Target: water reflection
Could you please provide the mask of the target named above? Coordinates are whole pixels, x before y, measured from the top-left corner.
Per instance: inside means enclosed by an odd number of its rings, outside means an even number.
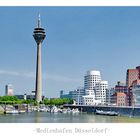
[[[71,114],[55,113],[37,112],[31,112],[33,113],[29,113],[14,115],[0,115],[0,123],[140,123],[140,118],[133,118],[121,116],[105,116],[90,114],[83,113],[75,114]]]

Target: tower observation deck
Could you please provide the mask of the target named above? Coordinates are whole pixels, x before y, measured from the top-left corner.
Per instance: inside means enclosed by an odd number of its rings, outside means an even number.
[[[35,28],[33,32],[33,36],[37,44],[37,53],[36,68],[36,80],[35,93],[35,97],[37,98],[35,98],[38,103],[42,101],[42,64],[41,55],[41,51],[42,43],[46,35],[45,32],[44,28],[41,27],[41,24],[40,15],[39,13],[38,20],[38,24],[37,28]]]

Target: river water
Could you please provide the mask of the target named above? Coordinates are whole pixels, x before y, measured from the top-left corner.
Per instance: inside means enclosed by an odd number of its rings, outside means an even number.
[[[0,115],[0,123],[140,123],[140,116],[139,118],[126,116],[106,116],[91,114],[84,113],[74,114],[69,114],[57,113],[39,112],[33,112],[29,113],[17,114],[12,114]]]

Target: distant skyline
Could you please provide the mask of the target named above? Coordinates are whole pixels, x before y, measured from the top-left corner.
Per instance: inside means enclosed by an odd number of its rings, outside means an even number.
[[[125,82],[126,74],[126,70],[129,68],[134,68],[140,65],[139,57],[140,49],[140,7],[0,7],[0,31],[1,29],[0,38],[1,42],[0,47],[0,95],[5,95],[5,85],[9,83],[13,85],[14,89],[14,94],[22,94],[26,93],[28,94],[33,90],[35,90],[35,76],[36,54],[36,44],[33,38],[33,31],[37,24],[38,13],[41,13],[41,25],[46,29],[46,37],[42,45],[42,61],[43,65],[42,69],[43,75],[43,94],[48,97],[59,97],[59,91],[63,89],[66,91],[73,90],[80,86],[84,86],[84,76],[88,70],[98,70],[101,72],[102,80],[107,80],[109,83],[109,87],[114,86],[119,81]]]

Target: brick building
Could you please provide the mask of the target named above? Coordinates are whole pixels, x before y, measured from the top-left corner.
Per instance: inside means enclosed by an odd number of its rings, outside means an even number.
[[[132,104],[133,95],[132,94],[132,88],[134,81],[140,80],[140,66],[137,66],[136,69],[129,69],[127,70],[126,79],[126,83],[128,90],[127,97],[128,95],[128,105],[131,106]]]
[[[111,102],[113,105],[122,106],[127,106],[127,95],[125,93],[121,92],[116,92],[116,93],[112,95]]]

